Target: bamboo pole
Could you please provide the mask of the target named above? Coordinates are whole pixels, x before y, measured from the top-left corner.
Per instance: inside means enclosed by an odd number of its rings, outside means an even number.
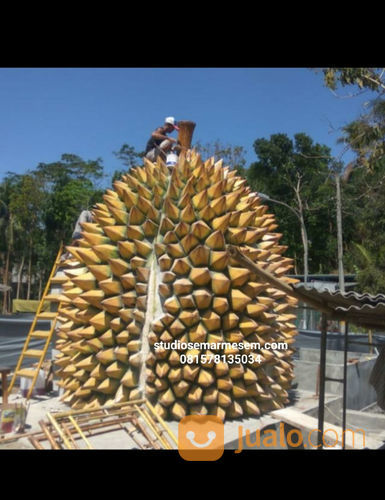
[[[135,417],[133,419],[133,423],[135,426],[135,427],[139,428],[141,432],[145,437],[154,449],[161,449],[161,446],[155,441],[153,439],[141,422]]]
[[[92,445],[90,443],[75,420],[72,416],[69,416],[68,418],[79,434],[86,443],[86,444],[89,449],[93,449]]]
[[[136,407],[139,413],[145,421],[152,431],[156,437],[162,444],[166,449],[171,449],[169,444],[161,435],[156,427],[155,423],[144,409],[142,410],[138,407]]]
[[[40,419],[39,424],[42,429],[44,434],[48,440],[51,445],[52,449],[61,449],[51,434],[48,428],[43,420],[41,420]]]
[[[68,440],[60,428],[60,427],[53,416],[48,412],[46,414],[51,423],[56,430],[63,441],[67,449],[72,449],[70,442]]]
[[[133,427],[129,428],[121,424],[123,428],[124,428],[131,438],[140,448],[141,449],[146,449],[146,448],[137,438],[134,434],[134,433],[138,431]]]
[[[119,423],[120,428],[126,432],[134,442],[136,444],[142,449],[146,449],[145,448],[137,439],[133,434],[135,432],[135,428],[133,426],[130,431],[130,429],[129,429],[120,422]]]
[[[28,438],[31,443],[35,448],[36,449],[44,449],[44,447],[40,444],[39,440],[32,436],[29,436]]]
[[[146,414],[136,405],[136,408],[139,414],[147,424],[158,440],[163,446],[166,446],[164,440],[157,431],[157,430],[152,423]]]
[[[88,425],[81,428],[83,432],[87,432],[91,430],[99,429],[105,427],[110,427],[114,425],[120,425],[121,422],[125,422],[124,423],[132,421],[133,416],[129,416],[111,421],[106,421]],[[119,428],[115,429],[119,431]],[[72,429],[75,430],[77,429]]]
[[[155,409],[151,403],[147,400],[146,403],[147,406],[159,422],[166,430],[168,434],[172,439],[178,447],[178,441],[176,437],[169,427],[160,415],[159,416],[155,410]]]
[[[299,292],[293,289],[293,287],[279,279],[269,272],[260,268],[250,259],[247,256],[243,255],[237,247],[232,245],[227,245],[229,255],[261,278],[282,291],[295,298],[308,304],[326,314],[331,315],[335,314],[334,310],[315,300],[306,296]]]
[[[49,431],[44,421],[40,421],[39,423],[43,430],[44,431],[36,431],[32,433],[27,433],[21,434],[16,437],[14,436],[6,438],[0,440],[0,444],[14,440],[24,437],[28,438],[32,443],[31,439],[38,442],[47,440],[50,441],[48,434],[52,440],[53,440],[61,436],[59,434],[56,430]],[[128,423],[132,421],[132,416],[128,416],[119,419],[107,422],[102,422],[85,426],[80,430],[87,432],[105,427],[109,427],[123,423]],[[52,445],[56,449],[61,449],[55,441]],[[122,427],[118,427],[115,429],[109,429],[108,432],[118,430]],[[76,427],[70,431],[78,432]],[[102,434],[107,431],[102,432],[93,434],[94,435]],[[47,432],[46,433],[40,423],[41,422],[45,428]]]
[[[144,403],[146,399],[140,399],[136,400],[128,401],[120,403],[119,403],[109,406],[91,409],[86,409],[72,410],[64,412],[61,412],[55,413],[55,418],[57,418],[66,417],[70,415],[72,416],[79,415],[83,413],[91,413],[101,411],[105,408],[111,409],[121,407],[126,405],[131,406],[137,404]]]
[[[60,424],[63,429],[67,434],[71,441],[75,449],[80,449],[75,441],[73,436],[69,428],[68,427],[66,422],[62,421]]]
[[[108,418],[109,417],[122,416],[126,415],[128,416],[131,414],[135,414],[136,410],[129,408],[131,409],[127,409],[118,411],[111,413],[107,413],[99,415],[100,414],[96,414],[88,416],[80,417],[76,420],[78,424],[82,424],[95,420],[104,420]],[[69,417],[59,417],[62,418],[69,418],[72,416],[67,416]]]

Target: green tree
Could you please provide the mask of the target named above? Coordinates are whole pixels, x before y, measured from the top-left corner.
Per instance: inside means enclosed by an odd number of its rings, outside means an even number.
[[[245,157],[246,151],[243,146],[224,144],[218,139],[217,140],[203,144],[199,140],[193,147],[203,156],[208,158],[214,156],[218,160],[223,159],[225,165],[229,165],[232,169],[237,170],[239,175],[244,176],[246,172],[245,169],[246,161]]]
[[[76,179],[72,179],[64,185],[57,185],[50,194],[45,215],[45,221],[48,241],[55,241],[55,247],[57,248],[61,241],[66,242],[70,242],[75,223],[81,211],[86,209],[90,209],[101,198],[101,191],[95,191],[92,182],[88,180],[85,181]]]
[[[43,213],[46,201],[46,197],[43,188],[43,182],[41,178],[33,173],[29,173],[19,176],[19,182],[11,194],[9,207],[18,224],[19,230],[18,234],[19,250],[17,258],[19,267],[18,274],[18,284],[16,298],[19,298],[22,273],[25,260],[27,260],[27,291],[26,298],[30,300],[31,292],[32,279],[35,274],[36,267],[34,264],[38,258],[38,250],[41,248],[38,244],[44,237]]]
[[[36,174],[41,177],[47,197],[47,201],[44,213],[44,220],[46,233],[46,242],[53,259],[56,254],[60,241],[69,242],[77,219],[82,210],[89,209],[97,202],[101,200],[104,190],[100,188],[100,183],[104,176],[101,158],[87,161],[76,155],[70,154],[63,154],[60,161],[49,163],[40,163],[36,170]]]
[[[14,251],[16,239],[20,229],[17,224],[17,220],[12,212],[10,208],[11,198],[13,191],[19,182],[19,176],[8,172],[0,185],[0,248],[1,260],[2,280],[4,285],[12,286],[10,281],[14,256]],[[11,294],[5,291],[2,295],[3,302],[2,307],[3,315],[9,311],[9,304],[8,304]]]
[[[356,158],[349,166],[348,178],[354,167],[363,166],[369,170],[373,169],[377,161],[385,155],[385,103],[384,99],[385,89],[385,68],[322,68],[325,85],[334,92],[340,87],[351,87],[355,92],[349,96],[352,97],[358,93],[369,92],[375,97],[366,102],[366,107],[357,119],[348,124],[342,128],[342,134],[338,142],[343,143],[356,154]]]
[[[385,153],[385,100],[378,98],[369,102],[368,111],[357,119],[342,128],[342,135],[337,142],[346,144],[356,155],[353,166],[354,168],[362,166],[371,171],[377,164],[378,160],[384,157]]]
[[[340,84],[343,87],[349,86],[358,87],[359,89],[375,91],[381,94],[385,92],[385,68],[321,68],[324,76],[324,82],[326,86],[333,90],[337,90]]]
[[[251,188],[277,201],[269,204],[270,210],[275,214],[283,236],[282,242],[289,246],[289,255],[295,259],[297,271],[303,270],[305,276],[310,272],[328,272],[336,266],[335,210],[334,205],[334,195],[330,168],[330,150],[327,146],[316,143],[305,133],[296,133],[293,141],[285,133],[272,134],[269,139],[261,138],[254,141],[254,148],[259,160],[248,167],[247,176]]]
[[[63,154],[60,161],[49,163],[39,163],[36,169],[36,173],[42,177],[47,187],[51,184],[52,186],[63,185],[67,183],[72,179],[83,181],[89,180],[95,183],[104,177],[102,159],[90,160],[85,161],[79,156],[72,154]]]
[[[121,162],[126,168],[122,169],[115,170],[112,177],[112,182],[121,178],[123,174],[124,174],[133,167],[141,163],[141,159],[145,156],[145,152],[140,152],[136,151],[134,147],[124,143],[118,151],[114,151],[113,153]]]
[[[9,284],[11,272],[17,270],[19,279],[16,295],[20,294],[20,285],[24,264],[27,263],[27,298],[40,296],[42,289],[50,271],[61,240],[66,244],[70,242],[75,223],[81,211],[91,207],[102,199],[104,191],[98,185],[104,177],[102,159],[85,161],[77,155],[63,154],[60,160],[52,163],[41,163],[34,169],[23,175],[8,173],[0,184],[0,266],[3,284]],[[7,311],[7,300],[3,300],[3,311]],[[34,280],[35,286],[31,286]]]
[[[359,292],[378,293],[384,293],[385,289],[385,160],[378,161],[373,171],[368,171],[364,168],[358,168],[354,170],[348,183],[344,185],[343,197],[345,237],[348,247],[345,260],[349,271],[353,272],[357,275],[358,288]]]

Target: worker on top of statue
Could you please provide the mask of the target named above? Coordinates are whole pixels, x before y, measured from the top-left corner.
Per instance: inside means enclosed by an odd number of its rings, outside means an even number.
[[[166,154],[177,145],[177,140],[171,137],[166,136],[171,133],[175,130],[179,130],[177,123],[174,117],[166,117],[165,120],[164,125],[157,128],[153,131],[150,138],[147,143],[145,153],[145,157],[151,161],[155,161],[160,154],[164,161],[166,158]]]

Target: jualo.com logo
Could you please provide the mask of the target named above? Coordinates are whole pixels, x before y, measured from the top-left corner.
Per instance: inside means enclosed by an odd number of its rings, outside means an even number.
[[[233,452],[239,454],[245,449],[276,449],[280,447],[316,449],[322,447],[330,449],[340,447],[340,443],[349,439],[350,448],[365,448],[365,431],[361,429],[352,430],[347,428],[340,436],[335,428],[328,428],[321,432],[318,428],[303,433],[301,430],[294,428],[285,433],[284,423],[280,422],[278,429],[266,429],[253,431],[246,429],[241,425],[238,426],[238,448]],[[219,417],[210,415],[190,415],[185,417],[179,422],[178,431],[178,450],[181,457],[188,461],[216,461],[224,454],[224,424]],[[322,445],[318,443],[320,433]]]

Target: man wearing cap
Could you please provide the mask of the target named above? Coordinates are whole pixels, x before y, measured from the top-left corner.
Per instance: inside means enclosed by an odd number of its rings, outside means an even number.
[[[151,161],[155,161],[159,154],[165,161],[166,157],[166,153],[171,150],[173,146],[177,144],[177,140],[173,138],[166,135],[171,133],[175,130],[179,130],[177,123],[174,117],[166,117],[164,125],[155,129],[147,143],[145,153],[145,157]]]

